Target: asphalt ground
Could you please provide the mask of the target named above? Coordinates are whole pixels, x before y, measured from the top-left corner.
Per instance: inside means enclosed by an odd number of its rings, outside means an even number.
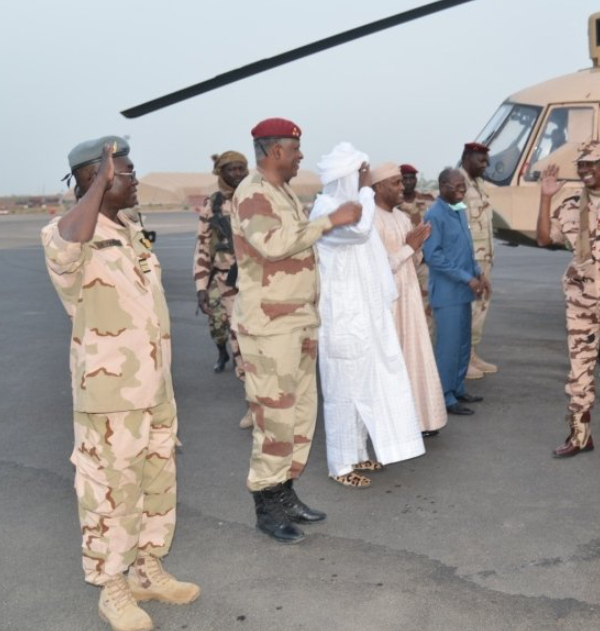
[[[174,608],[154,603],[145,606],[157,629],[207,631],[300,631],[501,631],[587,630],[600,628],[600,533],[598,509],[599,453],[592,452],[564,462],[551,459],[551,450],[566,437],[564,381],[568,369],[560,277],[568,260],[568,253],[498,246],[493,281],[495,292],[482,346],[482,357],[499,364],[500,373],[469,384],[471,392],[485,396],[473,417],[453,417],[438,437],[426,440],[427,455],[374,473],[372,488],[358,491],[343,488],[327,479],[321,416],[307,471],[297,486],[303,500],[329,513],[326,523],[306,528],[311,536],[295,547],[280,546],[255,530],[251,498],[244,487],[251,442],[251,434],[236,427],[244,411],[242,389],[230,368],[220,376],[211,371],[216,356],[204,317],[196,317],[191,269],[196,217],[191,213],[149,214],[146,224],[160,233],[155,248],[161,260],[173,324],[174,376],[183,446],[179,456],[178,530],[166,567],[177,576],[198,581],[204,589],[201,599],[189,607]],[[80,539],[73,485],[71,399],[68,371],[69,322],[48,279],[37,236],[46,216],[0,216],[0,418],[2,425],[0,452],[0,631],[99,631],[109,628],[96,617],[98,590],[83,583],[79,551]]]

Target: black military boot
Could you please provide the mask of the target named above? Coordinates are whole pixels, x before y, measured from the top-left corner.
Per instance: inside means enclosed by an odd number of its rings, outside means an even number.
[[[217,361],[214,366],[214,373],[220,373],[224,371],[226,365],[230,358],[229,353],[228,355],[226,344],[221,344],[217,346],[219,353]]]
[[[273,487],[252,493],[255,504],[257,520],[257,528],[277,540],[286,543],[296,543],[302,541],[305,537],[304,532],[292,522],[286,515],[283,506],[284,497],[284,486],[280,484]]]
[[[326,513],[313,509],[308,506],[299,499],[293,487],[293,481],[290,479],[283,484],[284,492],[283,508],[286,515],[290,521],[298,523],[313,523],[326,520]]]

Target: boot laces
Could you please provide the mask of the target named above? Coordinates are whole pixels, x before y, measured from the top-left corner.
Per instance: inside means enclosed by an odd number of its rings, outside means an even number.
[[[164,570],[160,561],[158,558],[151,556],[144,557],[145,562],[144,566],[148,576],[153,583],[158,584],[162,584],[174,578]]]
[[[136,602],[132,595],[127,582],[124,576],[120,574],[120,576],[110,580],[105,586],[108,597],[115,607],[119,611],[129,604],[136,604]]]

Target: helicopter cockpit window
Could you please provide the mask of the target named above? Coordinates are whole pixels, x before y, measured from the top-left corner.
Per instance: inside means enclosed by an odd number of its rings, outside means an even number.
[[[508,103],[504,103],[499,109],[476,140],[490,146],[489,159],[490,163],[484,174],[484,178],[497,185],[504,185],[510,182],[519,162],[532,130],[542,109],[534,106]]]
[[[535,181],[539,179],[541,173],[549,164],[553,163],[559,166],[561,179],[578,180],[574,163],[580,145],[592,137],[594,114],[592,107],[570,106],[552,107],[547,117],[540,134],[528,160],[524,177],[526,181]]]

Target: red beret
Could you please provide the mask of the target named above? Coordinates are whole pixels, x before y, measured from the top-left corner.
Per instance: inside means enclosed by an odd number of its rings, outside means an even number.
[[[258,123],[251,131],[251,133],[254,139],[269,138],[290,138],[299,139],[301,135],[301,128],[291,121],[280,118],[269,118]]]
[[[470,143],[465,143],[464,147],[465,151],[476,153],[489,153],[489,147],[480,143],[472,142]]]
[[[403,175],[406,174],[417,174],[418,170],[413,166],[409,164],[403,164],[401,165],[400,166],[400,170]]]

